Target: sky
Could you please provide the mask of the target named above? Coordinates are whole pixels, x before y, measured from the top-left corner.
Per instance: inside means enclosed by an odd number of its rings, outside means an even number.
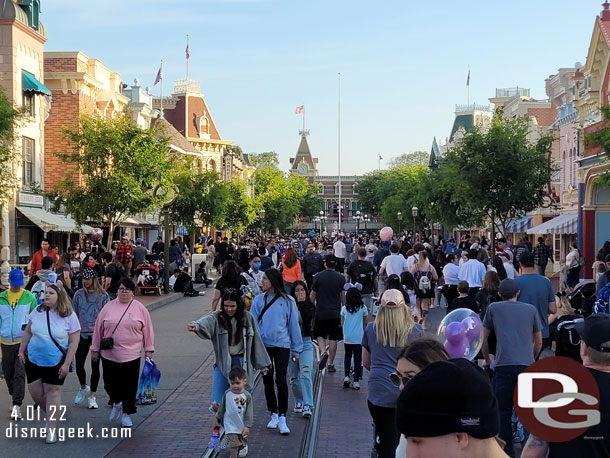
[[[441,144],[450,133],[456,104],[466,104],[468,65],[471,69],[470,101],[486,105],[497,89],[518,86],[531,89],[532,98],[545,99],[545,79],[559,68],[585,62],[596,15],[602,10],[602,0],[514,0],[502,2],[483,0],[421,2],[412,0],[381,0],[377,2],[354,0],[146,0],[112,0],[94,1],[50,0],[42,2],[42,18],[48,33],[45,51],[79,51],[121,74],[123,81],[130,85],[137,76],[144,86],[152,86],[162,58],[164,62],[164,95],[170,95],[174,80],[186,78],[186,34],[190,36],[189,78],[199,80],[206,102],[223,139],[231,140],[246,152],[276,151],[282,168],[286,170],[298,147],[302,118],[294,109],[304,103],[310,149],[318,161],[320,175],[338,174],[338,114],[339,72],[341,76],[341,175],[363,174],[378,168],[378,153],[383,157],[382,169],[393,156],[419,150],[429,151],[435,135]],[[152,91],[159,96],[159,84]]]

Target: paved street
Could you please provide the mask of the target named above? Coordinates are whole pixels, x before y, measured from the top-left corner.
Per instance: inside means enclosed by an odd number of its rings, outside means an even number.
[[[207,360],[213,350],[211,344],[196,337],[185,330],[186,323],[210,311],[211,295],[212,290],[208,288],[208,295],[200,298],[182,298],[180,294],[173,297],[174,302],[153,310],[151,314],[154,327],[156,352],[154,358],[162,373],[158,392],[159,400],[155,406],[138,407],[138,413],[132,416],[134,424],[133,435],[137,437],[140,432],[138,426],[171,396],[177,388]],[[119,439],[73,439],[47,446],[42,439],[7,439],[6,429],[10,424],[8,408],[10,401],[5,383],[3,381],[0,390],[0,405],[6,406],[6,415],[0,417],[0,427],[2,431],[0,438],[0,457],[7,458],[30,456],[31,457],[61,458],[80,457],[86,454],[90,458],[103,457],[119,443]],[[89,422],[95,435],[102,427],[120,426],[120,423],[110,424],[108,420],[110,409],[106,406],[108,399],[101,380],[97,397],[100,408],[96,410],[89,410],[84,406],[75,406],[73,400],[79,387],[76,375],[72,372],[67,379],[62,392],[63,404],[67,406],[66,421],[61,423],[65,428],[83,426]],[[18,425],[29,427],[44,427],[44,422],[25,420]],[[201,406],[207,401],[193,399],[193,405],[201,412]],[[31,405],[32,401],[26,389],[25,405]],[[157,299],[149,297],[144,302],[149,303]],[[163,295],[161,300],[168,300]]]

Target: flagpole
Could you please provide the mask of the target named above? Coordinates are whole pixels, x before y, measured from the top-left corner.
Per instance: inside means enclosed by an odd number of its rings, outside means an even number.
[[[303,105],[303,135],[305,135],[305,128],[306,124],[305,119],[305,105]]]
[[[339,71],[338,76],[338,180],[339,190],[338,197],[339,201],[338,208],[339,212],[338,223],[338,230],[340,233],[342,226],[342,198],[341,167],[341,74]]]
[[[470,102],[469,104],[470,96],[470,65],[468,65],[468,76],[467,87],[468,97],[467,99],[468,103],[468,107],[470,107]]]
[[[163,61],[161,58],[161,76],[160,80],[161,86],[160,108],[160,116],[162,120],[164,118],[163,105],[163,83]]]
[[[189,78],[189,58],[188,53],[187,51],[186,61],[186,79],[188,82]],[[186,35],[187,39],[187,50],[189,49],[189,36],[188,34]]]

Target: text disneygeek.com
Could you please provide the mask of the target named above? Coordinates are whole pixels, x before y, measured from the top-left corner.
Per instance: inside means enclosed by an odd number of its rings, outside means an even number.
[[[60,442],[71,439],[80,439],[111,438],[130,439],[132,431],[131,428],[111,427],[103,427],[96,431],[87,421],[86,426],[78,427],[65,427],[63,426],[55,428],[57,440]],[[17,424],[12,424],[5,429],[5,437],[9,439],[34,439],[39,438],[46,439],[47,436],[53,433],[53,428],[39,427],[31,427],[21,426]]]

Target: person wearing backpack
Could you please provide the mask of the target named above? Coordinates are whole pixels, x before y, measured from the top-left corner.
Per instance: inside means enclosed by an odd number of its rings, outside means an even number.
[[[23,288],[24,283],[23,272],[19,269],[12,269],[9,274],[9,289],[0,293],[0,329],[2,361],[2,369],[9,394],[12,398],[11,409],[11,419],[22,419],[21,407],[25,393],[25,370],[19,361],[18,352],[23,333],[22,327],[27,323],[28,316],[38,305],[37,301],[33,294]]]
[[[426,330],[427,317],[429,309],[430,300],[434,298],[435,292],[435,287],[438,280],[438,276],[436,270],[428,260],[428,253],[425,249],[418,253],[418,259],[411,269],[415,282],[416,288],[416,306],[418,314],[422,317],[421,325]]]
[[[373,295],[378,288],[376,271],[372,263],[367,260],[367,250],[361,247],[358,251],[358,259],[350,264],[348,270],[351,284],[359,283],[362,285],[361,296],[363,304],[365,305],[369,314],[371,313],[372,301]]]
[[[287,373],[290,360],[297,362],[303,349],[303,342],[299,322],[299,312],[295,300],[284,292],[284,287],[281,273],[276,269],[269,269],[263,275],[263,293],[255,297],[250,312],[258,324],[263,343],[272,362],[270,369],[263,377],[267,407],[272,416],[267,426],[268,430],[279,428],[280,434],[285,435],[290,433],[286,420],[286,414],[288,410],[288,394]]]
[[[475,297],[477,293],[482,286],[487,270],[484,264],[478,261],[478,250],[470,250],[468,253],[468,259],[460,268],[458,276],[459,280],[468,282],[470,289],[469,294],[473,297]]]
[[[53,266],[55,261],[51,256],[47,256],[41,259],[41,269],[38,270],[36,274],[31,277],[24,289],[32,292],[39,304],[43,302],[46,288],[46,283],[49,279],[49,274],[53,274]]]
[[[112,253],[106,252],[101,255],[102,263],[104,267],[104,272],[102,282],[103,287],[106,291],[111,299],[116,299],[117,295],[119,281],[124,277],[128,277],[123,268],[116,264],[112,259]]]
[[[304,272],[304,277],[309,289],[313,284],[313,277],[324,269],[323,264],[323,260],[322,255],[314,250],[314,246],[312,242],[308,242],[306,248],[306,253],[302,260],[302,264]]]

